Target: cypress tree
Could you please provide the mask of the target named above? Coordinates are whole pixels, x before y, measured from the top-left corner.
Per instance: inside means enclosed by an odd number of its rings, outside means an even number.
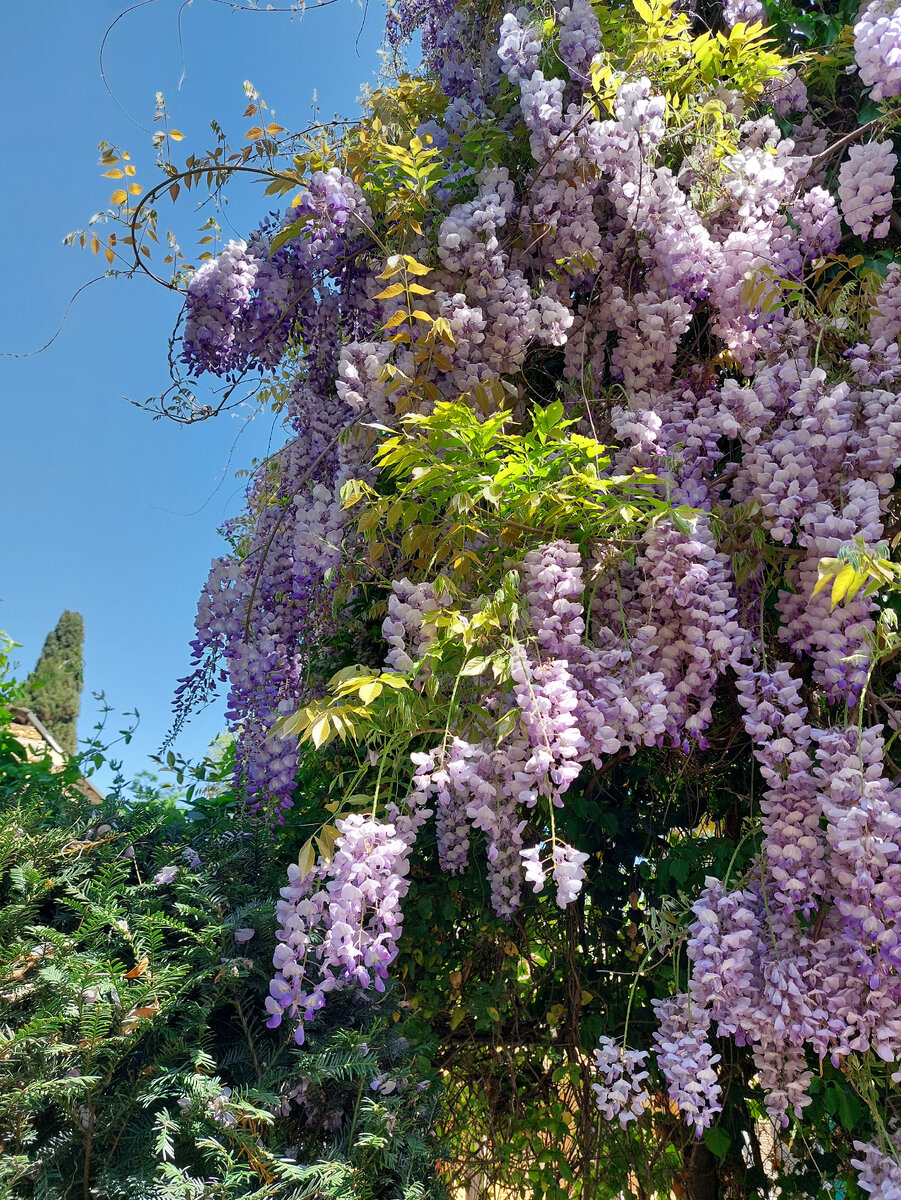
[[[48,635],[36,667],[25,683],[25,705],[31,709],[52,735],[68,753],[74,754],[77,749],[77,723],[83,679],[83,656],[84,622],[81,615],[67,610],[62,615],[55,629]]]

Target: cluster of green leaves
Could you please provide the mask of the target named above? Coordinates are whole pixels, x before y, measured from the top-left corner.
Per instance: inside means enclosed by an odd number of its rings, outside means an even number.
[[[677,11],[670,0],[633,0],[633,5],[640,22],[632,32],[629,44],[631,65],[648,71],[667,89],[682,93],[697,93],[714,82],[734,88],[749,100],[758,99],[767,80],[786,68],[789,61],[776,51],[774,42],[762,26],[738,22],[727,32],[706,30],[693,35],[691,18],[687,12]]]
[[[289,827],[275,856],[271,829],[237,808],[221,781],[223,764],[178,793],[192,803],[161,798],[159,785],[144,784],[134,802],[117,793],[100,806],[89,804],[77,788],[76,768],[56,773],[48,761],[27,761],[9,731],[9,710],[20,694],[0,665],[0,1194],[11,1197],[147,1200],[358,1198],[362,1200],[436,1200],[444,1194],[433,1176],[432,1132],[438,1095],[427,1056],[404,1038],[394,995],[375,1004],[344,992],[311,1032],[310,1049],[298,1050],[288,1026],[269,1031],[263,1010],[275,941],[275,900],[283,880],[283,859],[298,831]],[[373,1092],[371,1081],[390,1076],[396,1086]]]
[[[400,431],[386,430],[373,456],[381,470],[378,488],[356,479],[344,486],[345,507],[363,506],[357,526],[375,548],[374,562],[387,541],[392,564],[402,572],[408,563],[416,570],[446,570],[454,582],[465,579],[475,569],[481,573],[497,552],[513,554],[562,536],[571,538],[587,551],[628,541],[651,520],[667,514],[685,529],[695,512],[672,506],[660,495],[659,480],[640,469],[624,477],[605,474],[610,461],[604,446],[572,429],[579,421],[564,416],[564,406],[558,399],[545,408],[534,404],[520,423],[504,405],[512,401],[499,380],[478,386],[472,399],[483,411],[464,401],[436,403],[430,414],[408,413],[402,418]],[[389,538],[394,530],[402,531],[396,543]]]
[[[488,411],[478,415],[466,402],[436,404],[431,414],[408,413],[399,433],[387,429],[374,454],[381,469],[377,488],[359,479],[344,485],[344,505],[363,509],[357,528],[370,540],[370,564],[386,554],[393,573],[431,579],[441,602],[432,619],[434,639],[409,680],[397,672],[376,670],[356,662],[330,677],[327,694],[280,720],[271,736],[297,737],[319,751],[338,738],[349,759],[333,780],[329,811],[338,816],[364,805],[376,811],[404,799],[411,753],[423,738],[456,735],[499,742],[517,727],[519,709],[488,712],[483,703],[485,675],[503,695],[512,688],[511,666],[517,640],[532,635],[524,625],[516,561],[529,549],[559,536],[573,539],[589,553],[625,552],[647,523],[666,516],[687,530],[695,512],[660,498],[657,478],[641,470],[622,477],[603,473],[610,461],[597,441],[574,431],[560,401],[531,408],[527,419],[515,424],[511,413],[487,402],[507,397],[502,385],[481,385]],[[315,845],[328,859],[336,832],[330,820],[315,830],[304,846],[302,862],[309,868]],[[387,544],[394,530],[399,531],[397,543]]]

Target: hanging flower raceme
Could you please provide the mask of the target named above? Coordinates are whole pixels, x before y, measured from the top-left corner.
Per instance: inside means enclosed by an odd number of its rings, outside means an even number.
[[[839,194],[844,219],[854,233],[866,241],[871,234],[876,238],[885,238],[889,229],[897,157],[888,141],[875,141],[850,148],[847,159],[842,164],[839,174]]]
[[[397,942],[402,929],[401,903],[409,887],[409,845],[397,832],[395,826],[354,814],[337,823],[338,834],[331,859],[305,875],[295,863],[288,870],[289,882],[277,907],[279,942],[273,960],[276,971],[266,1003],[269,1027],[277,1027],[286,1016],[296,1021],[295,1040],[303,1045],[305,1024],[313,1020],[332,990],[355,983],[365,990],[384,991],[389,967],[398,954]]]
[[[653,1002],[660,1026],[653,1038],[658,1064],[666,1080],[669,1097],[677,1106],[683,1118],[700,1132],[710,1126],[716,1113],[721,1111],[720,1089],[715,1068],[720,1056],[713,1054],[707,1039],[709,1017],[706,1010],[695,1008],[685,994],[671,999]]]
[[[901,11],[893,0],[872,0],[862,10],[854,26],[854,49],[855,57],[863,82],[871,88],[871,98],[878,101],[901,93]]]
[[[605,1120],[611,1121],[617,1119],[624,1130],[630,1122],[642,1116],[650,1102],[650,1096],[644,1085],[649,1073],[640,1069],[645,1063],[647,1056],[643,1051],[628,1051],[608,1037],[602,1036],[594,1053],[594,1065],[597,1081],[592,1084],[598,1108]]]

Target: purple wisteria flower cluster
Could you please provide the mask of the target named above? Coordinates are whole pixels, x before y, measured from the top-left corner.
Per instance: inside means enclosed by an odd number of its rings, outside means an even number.
[[[305,1024],[313,1020],[330,992],[351,982],[383,992],[390,964],[397,957],[397,941],[402,924],[401,903],[408,889],[409,845],[392,824],[352,815],[338,822],[339,835],[330,863],[321,863],[315,872],[306,875],[293,863],[277,909],[279,942],[274,959],[276,971],[266,1003],[269,1027],[277,1027],[286,1015],[295,1020],[295,1041],[303,1045]]]
[[[871,97],[876,101],[901,94],[901,11],[893,0],[873,0],[861,12],[854,26],[854,49],[856,62],[863,82],[871,88]]]
[[[883,1149],[871,1143],[855,1142],[854,1147],[860,1157],[851,1161],[859,1173],[859,1185],[862,1191],[875,1200],[899,1200],[901,1194],[901,1137],[897,1128],[891,1137],[891,1152],[887,1152]]]
[[[888,231],[897,158],[888,141],[875,141],[850,148],[847,160],[841,166],[839,176],[839,193],[843,216],[852,231],[866,241],[871,233],[877,238],[885,237]]]
[[[335,168],[315,173],[295,206],[287,211],[282,222],[271,218],[252,235],[249,243],[231,241],[220,255],[199,266],[188,287],[182,357],[194,374],[205,371],[230,377],[253,367],[270,368],[278,364],[296,327],[303,333],[315,326],[318,288],[330,277],[373,218],[358,187]],[[296,234],[273,252],[271,243],[279,230],[296,227]]]
[[[602,1036],[594,1053],[594,1066],[598,1081],[592,1084],[598,1108],[604,1118],[609,1121],[617,1119],[623,1129],[643,1114],[650,1102],[650,1096],[644,1085],[650,1074],[640,1069],[645,1063],[647,1056],[643,1051],[626,1051],[607,1036]]]
[[[721,1109],[719,1084],[715,1067],[720,1057],[712,1053],[707,1037],[707,1013],[694,1007],[688,995],[678,995],[670,999],[657,1001],[653,1004],[660,1024],[654,1038],[658,1063],[666,1081],[669,1098],[675,1103],[684,1119],[700,1133],[711,1125],[713,1118]]]

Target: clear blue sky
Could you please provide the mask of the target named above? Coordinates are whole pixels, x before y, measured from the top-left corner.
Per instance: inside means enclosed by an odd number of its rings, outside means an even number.
[[[66,608],[82,612],[86,622],[85,685],[80,732],[86,733],[97,712],[89,693],[102,690],[118,711],[138,707],[141,730],[123,755],[129,771],[141,770],[168,728],[173,687],[187,667],[195,601],[212,557],[221,552],[218,525],[241,508],[243,484],[234,474],[281,436],[270,417],[248,422],[250,409],[183,429],[137,410],[124,397],[145,399],[165,388],[167,340],[180,308],[178,298],[146,280],[103,280],[77,298],[63,330],[49,349],[31,358],[0,357],[0,626],[23,645],[17,654],[25,671],[33,666],[46,634]],[[105,30],[127,6],[119,0],[43,0],[5,7],[0,62],[9,101],[0,132],[4,182],[0,195],[5,281],[0,300],[0,352],[31,352],[51,337],[74,290],[99,271],[100,261],[80,249],[62,247],[61,238],[106,205],[112,188],[96,163],[101,138],[129,149],[141,183],[151,182],[150,134],[135,125],[104,89],[97,56]],[[150,130],[156,92],[163,91],[186,153],[210,145],[209,120],[215,117],[239,144],[245,130],[243,80],[250,79],[288,129],[307,125],[316,94],[321,119],[356,113],[360,84],[375,80],[384,9],[380,0],[364,11],[350,0],[308,10],[302,20],[287,13],[241,13],[213,0],[151,0],[122,18],[110,35],[104,55],[108,81],[125,111]],[[222,727],[221,703],[198,716],[178,744],[184,754],[197,757]],[[247,188],[228,211],[238,235],[249,231],[271,202]],[[201,219],[182,201],[176,217],[185,249]]]

